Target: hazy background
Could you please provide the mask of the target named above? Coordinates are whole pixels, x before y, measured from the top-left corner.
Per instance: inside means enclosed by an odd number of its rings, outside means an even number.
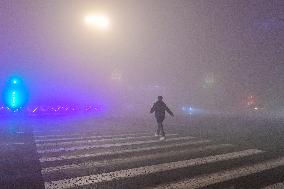
[[[12,75],[17,75],[23,78],[30,91],[30,104],[66,102],[102,104],[110,108],[124,107],[121,109],[147,111],[158,95],[163,95],[170,106],[177,109],[189,104],[206,109],[229,110],[245,106],[244,101],[248,95],[255,95],[266,108],[281,110],[284,106],[284,2],[280,0],[145,0],[115,0],[111,1],[71,0],[0,0],[0,85],[1,91],[6,80]],[[93,11],[101,11],[109,16],[111,23],[110,31],[104,32],[90,30],[83,25],[83,15]]]

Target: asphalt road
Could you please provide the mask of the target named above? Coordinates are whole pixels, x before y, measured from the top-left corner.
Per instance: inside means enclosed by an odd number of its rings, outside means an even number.
[[[277,118],[259,118],[244,116],[208,116],[178,117],[165,119],[165,128],[167,136],[166,141],[160,141],[154,134],[156,127],[153,119],[131,118],[89,118],[71,119],[67,118],[57,119],[35,119],[20,117],[2,119],[0,131],[1,153],[0,170],[1,182],[0,188],[7,189],[21,188],[25,189],[58,188],[227,188],[231,189],[264,188],[283,188],[284,176],[284,120]]]

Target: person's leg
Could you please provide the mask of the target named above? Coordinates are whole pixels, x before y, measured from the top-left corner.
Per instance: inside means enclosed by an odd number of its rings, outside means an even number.
[[[161,123],[157,122],[157,132],[156,133],[159,137],[161,129],[160,124]]]
[[[161,121],[160,126],[160,132],[162,137],[165,137],[165,131],[164,133],[163,123]]]
[[[161,125],[162,121],[160,116],[156,116],[157,126],[157,133],[155,133],[159,136],[161,133]]]
[[[162,137],[165,137],[165,134],[163,126],[163,122],[165,118],[165,116],[161,116],[160,121],[161,125],[160,123],[160,132]]]

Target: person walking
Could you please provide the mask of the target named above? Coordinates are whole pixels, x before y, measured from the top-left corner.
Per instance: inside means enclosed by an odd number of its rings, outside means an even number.
[[[155,116],[157,123],[158,127],[155,136],[160,136],[160,140],[165,140],[165,134],[163,126],[163,122],[165,118],[165,114],[166,110],[171,116],[174,116],[173,112],[169,109],[165,103],[164,104],[163,98],[162,96],[158,96],[158,100],[155,102],[150,111],[150,113],[154,113],[155,111]]]

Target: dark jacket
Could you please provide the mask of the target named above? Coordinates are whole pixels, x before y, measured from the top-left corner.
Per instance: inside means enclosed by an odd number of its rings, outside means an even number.
[[[165,116],[165,111],[166,111],[171,115],[173,116],[173,113],[167,106],[163,101],[157,101],[157,103],[156,101],[150,111],[150,113],[156,112],[155,113],[155,117],[158,118],[164,118]]]

